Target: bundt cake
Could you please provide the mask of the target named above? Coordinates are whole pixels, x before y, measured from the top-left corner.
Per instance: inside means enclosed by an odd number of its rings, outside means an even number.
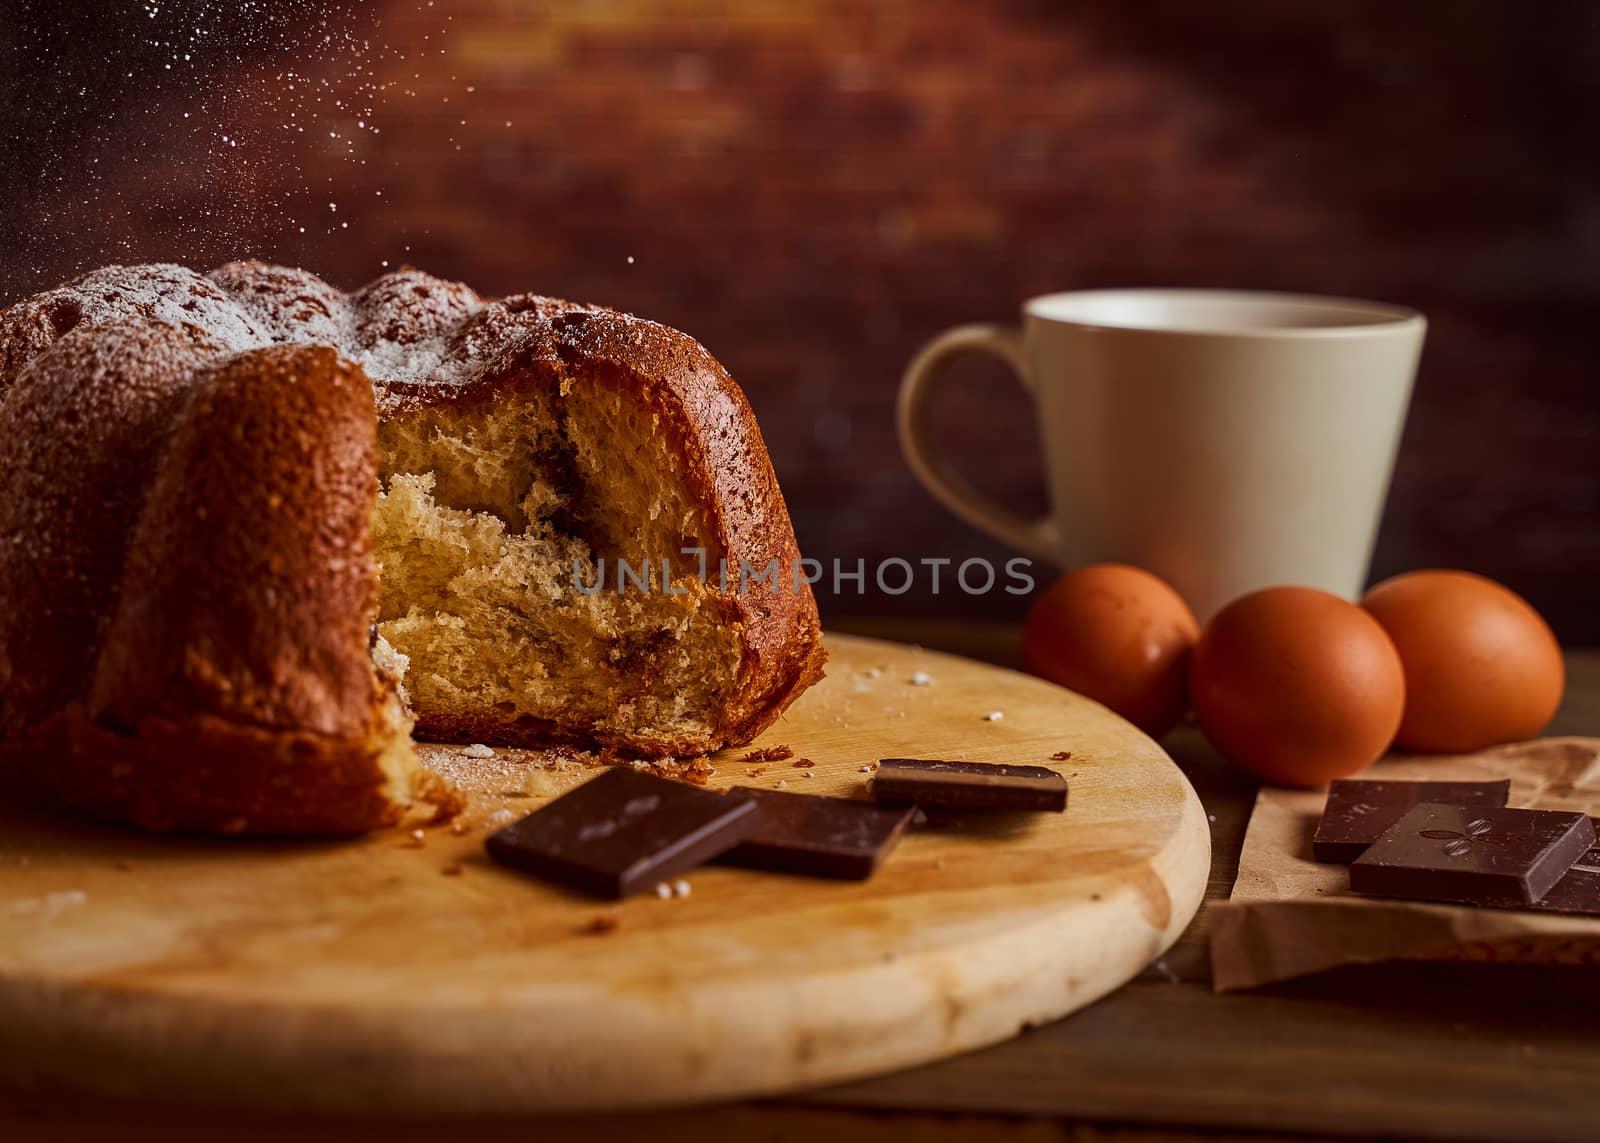
[[[748,403],[720,365],[688,335],[620,312],[527,294],[494,301],[407,267],[348,295],[301,270],[236,262],[204,276],[174,265],[105,268],[0,313],[0,612],[0,778],[6,790],[147,828],[264,834],[355,832],[400,820],[411,808],[449,807],[452,792],[415,762],[410,734],[446,741],[601,748],[647,758],[700,754],[751,740],[822,672],[819,622],[782,497]]]

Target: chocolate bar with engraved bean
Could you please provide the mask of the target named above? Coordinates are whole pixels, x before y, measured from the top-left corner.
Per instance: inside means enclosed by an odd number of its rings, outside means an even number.
[[[1524,909],[1545,897],[1595,842],[1594,827],[1586,814],[1549,810],[1486,808],[1424,803],[1413,808],[1350,866],[1350,888],[1364,894]]]
[[[890,758],[881,760],[871,782],[872,797],[880,803],[952,810],[993,812],[1014,811],[1062,812],[1067,807],[1068,785],[1062,776],[1048,767],[920,759]]]
[[[1421,781],[1338,779],[1331,783],[1326,805],[1313,837],[1313,855],[1318,862],[1349,863],[1356,859],[1415,805],[1425,802],[1496,808],[1507,806],[1511,781]]]

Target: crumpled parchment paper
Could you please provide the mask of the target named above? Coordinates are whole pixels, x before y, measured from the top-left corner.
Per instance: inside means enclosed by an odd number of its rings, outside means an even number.
[[[1210,934],[1214,988],[1219,991],[1250,988],[1343,965],[1395,959],[1459,960],[1600,965],[1600,918],[1362,897],[1348,890],[1348,866],[1318,863],[1311,857],[1311,841],[1327,792],[1261,788],[1243,844],[1238,875],[1230,900],[1210,907]],[[1510,806],[1573,810],[1600,816],[1600,738],[1550,738],[1515,744],[1465,756],[1405,756],[1381,761],[1357,777],[1376,779],[1441,780],[1511,780]]]

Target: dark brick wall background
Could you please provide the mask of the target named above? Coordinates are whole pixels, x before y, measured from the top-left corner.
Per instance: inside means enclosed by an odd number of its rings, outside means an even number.
[[[533,289],[627,307],[693,332],[729,366],[756,406],[807,554],[839,559],[1006,554],[935,507],[908,475],[893,440],[892,403],[900,369],[921,341],[953,322],[1007,318],[1034,292],[1100,285],[1174,284],[1278,288],[1377,297],[1424,309],[1432,328],[1374,570],[1463,566],[1503,579],[1543,608],[1567,642],[1600,643],[1594,587],[1600,568],[1600,407],[1596,377],[1600,292],[1600,5],[1583,2],[1423,2],[993,3],[958,0],[543,3],[481,0],[435,7],[412,0],[360,8],[395,51],[364,64],[392,83],[377,133],[276,135],[271,163],[219,156],[162,130],[189,95],[117,81],[122,62],[141,59],[140,6],[0,6],[0,125],[0,302],[112,257],[209,263],[246,254],[296,262],[350,286],[404,260],[493,292]],[[1021,505],[1041,504],[1041,483],[1025,401],[995,369],[963,365],[945,411],[947,438],[980,485]],[[272,128],[286,67],[315,83],[349,62],[264,41],[193,63],[252,139]],[[917,594],[826,597],[825,611],[1019,616],[1020,599]],[[38,175],[47,155],[59,170],[97,178],[95,202],[73,206]],[[334,196],[349,229],[285,227],[275,201],[311,214]],[[93,146],[109,121],[148,145],[125,167]],[[254,15],[292,37],[309,4],[263,4]]]

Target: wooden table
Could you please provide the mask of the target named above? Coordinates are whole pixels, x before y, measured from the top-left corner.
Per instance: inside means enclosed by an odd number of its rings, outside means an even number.
[[[91,1102],[57,1093],[0,1093],[0,1137],[17,1140],[95,1138],[190,1140],[275,1138],[292,1133],[295,1139],[647,1139],[660,1143],[707,1139],[845,1140],[903,1134],[933,1143],[986,1140],[1193,1139],[1262,1132],[1266,1138],[1354,1136],[1367,1138],[1592,1140],[1600,1137],[1600,973],[1471,965],[1389,965],[1352,968],[1249,993],[1211,993],[1204,909],[1178,945],[1129,986],[1089,1009],[1000,1046],[916,1070],[764,1103],[622,1118],[511,1122],[374,1124],[234,1121],[224,1111]],[[1216,755],[1193,728],[1181,728],[1164,744],[1192,779],[1213,820],[1214,859],[1209,898],[1227,898],[1256,785]],[[1017,629],[980,625],[856,621],[835,628],[925,645],[1005,665],[1016,665]],[[1570,653],[1568,695],[1551,734],[1600,734],[1600,652]]]

